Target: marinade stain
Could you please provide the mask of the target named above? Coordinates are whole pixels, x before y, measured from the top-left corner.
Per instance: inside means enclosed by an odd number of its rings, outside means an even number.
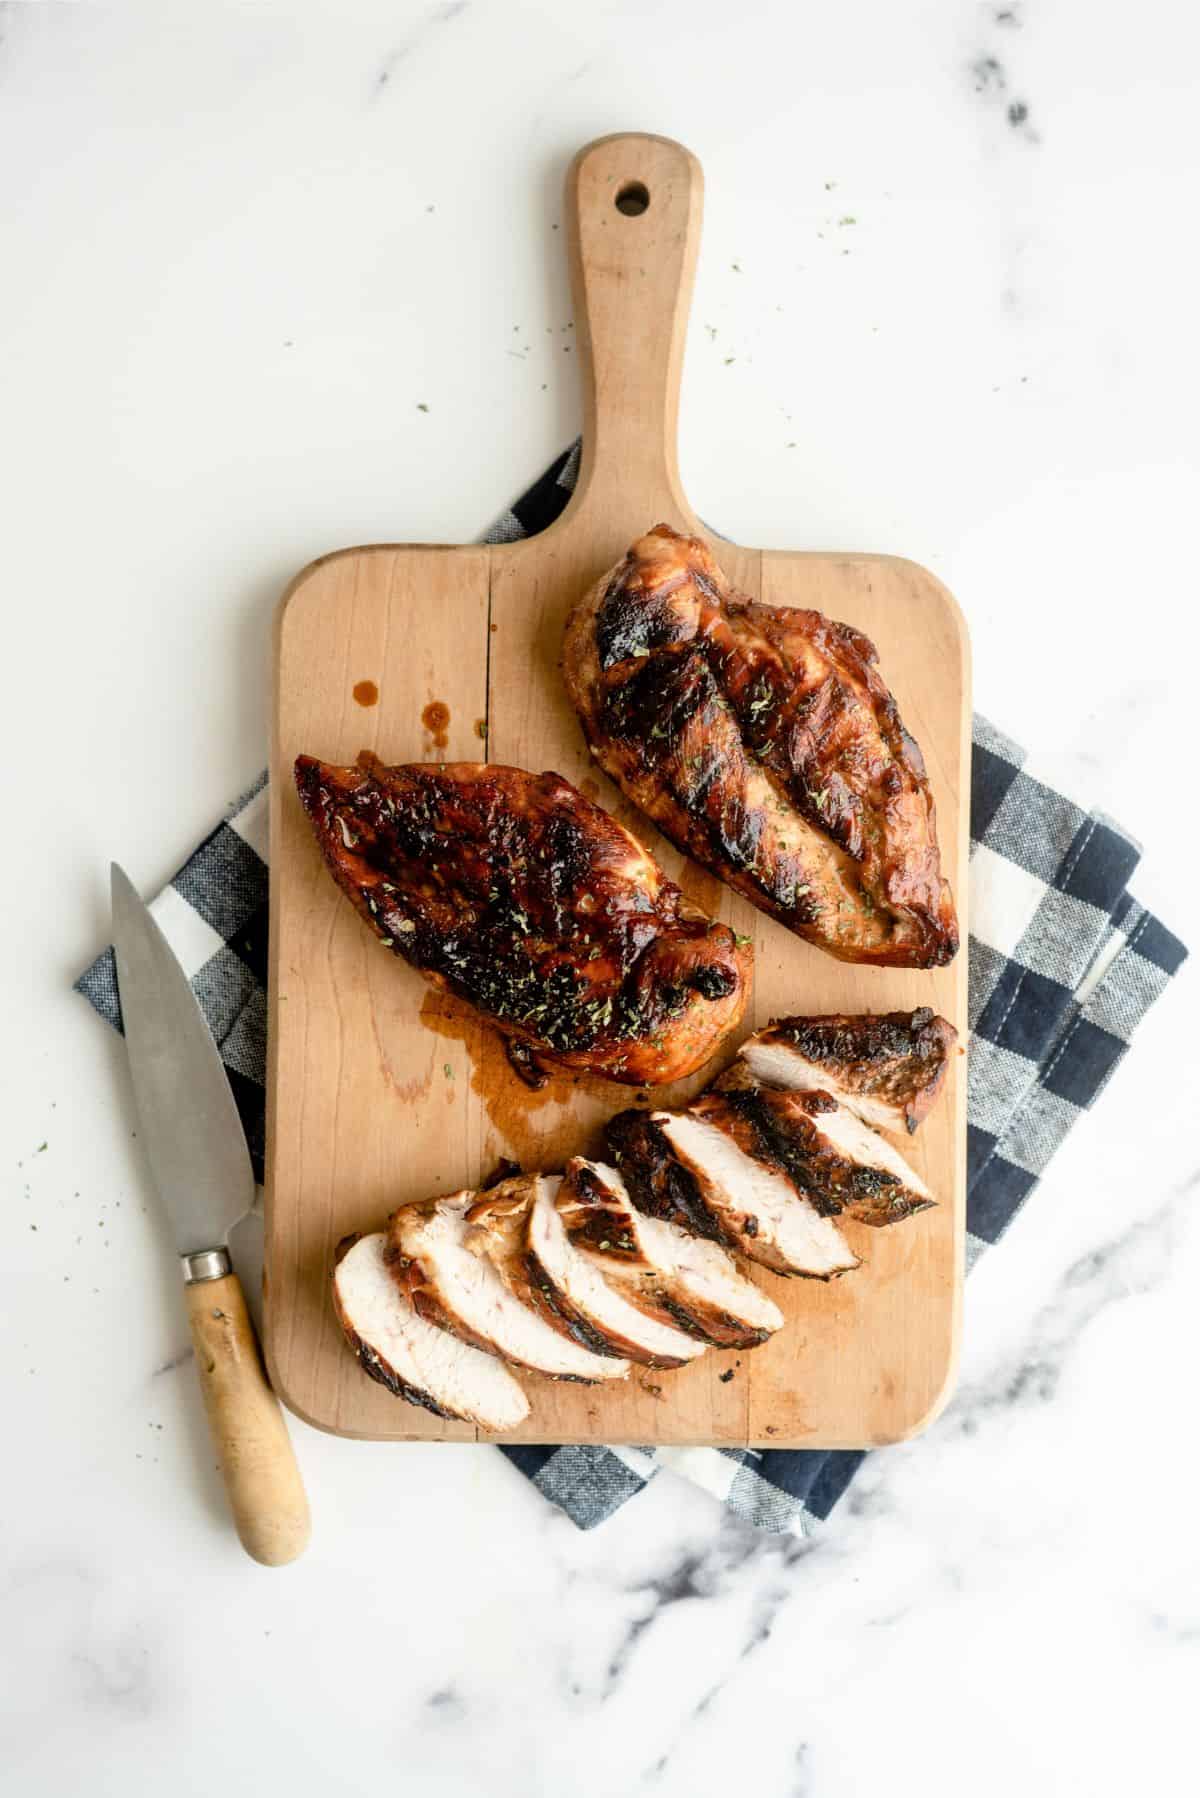
[[[451,716],[449,708],[443,702],[434,700],[428,703],[421,713],[422,724],[432,737],[435,748],[446,749],[448,741],[448,728]]]

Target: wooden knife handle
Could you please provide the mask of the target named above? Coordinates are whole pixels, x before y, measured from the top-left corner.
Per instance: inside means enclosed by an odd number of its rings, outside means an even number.
[[[561,524],[583,525],[594,535],[595,516],[631,516],[639,532],[659,519],[695,530],[695,520],[680,486],[677,464],[677,424],[683,356],[702,223],[703,173],[696,157],[679,142],[648,134],[626,133],[598,139],[577,153],[566,179],[566,221],[584,404],[583,457],[575,498]]]
[[[282,1410],[269,1386],[238,1277],[233,1272],[217,1279],[193,1281],[184,1287],[201,1389],[235,1524],[243,1547],[253,1559],[270,1567],[295,1561],[307,1546],[311,1531],[309,1507]]]

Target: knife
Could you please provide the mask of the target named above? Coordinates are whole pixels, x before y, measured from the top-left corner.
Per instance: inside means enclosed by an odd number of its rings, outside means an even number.
[[[279,1401],[270,1388],[227,1242],[229,1230],[251,1207],[255,1194],[254,1177],[242,1125],[219,1053],[185,973],[149,911],[122,869],[114,863],[111,870],[113,928],[121,1011],[138,1113],[153,1176],[176,1237],[200,1385],[236,1528],[243,1547],[257,1562],[273,1566],[294,1561],[307,1546],[311,1529],[308,1503]]]

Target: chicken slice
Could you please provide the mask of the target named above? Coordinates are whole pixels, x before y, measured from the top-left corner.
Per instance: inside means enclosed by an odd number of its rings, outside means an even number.
[[[555,1204],[573,1247],[592,1262],[641,1312],[718,1347],[751,1349],[783,1325],[783,1315],[773,1301],[737,1269],[729,1253],[717,1243],[698,1238],[677,1225],[637,1211],[618,1171],[606,1165],[576,1158],[569,1162]]]
[[[530,1179],[505,1183],[505,1188],[481,1197],[468,1191],[430,1202],[400,1208],[389,1222],[388,1259],[394,1276],[421,1317],[473,1345],[530,1370],[557,1378],[589,1382],[625,1378],[629,1365],[606,1350],[598,1353],[560,1333],[536,1306],[523,1301],[498,1266],[519,1251],[537,1181]]]
[[[690,1111],[643,1113],[631,1109],[618,1115],[607,1127],[610,1146],[638,1207],[735,1249],[776,1272],[829,1279],[860,1264],[839,1230],[808,1196],[801,1195],[786,1174],[755,1157],[713,1119]]]
[[[694,1115],[706,1117],[729,1134],[745,1151],[765,1166],[783,1174],[826,1215],[845,1214],[874,1227],[894,1223],[936,1203],[930,1190],[896,1148],[825,1092],[780,1091],[758,1086],[745,1063],[736,1063],[691,1109]]]
[[[602,1353],[617,1354],[642,1365],[658,1368],[678,1367],[704,1353],[706,1343],[642,1311],[627,1298],[619,1285],[610,1283],[592,1258],[573,1246],[555,1201],[562,1181],[556,1176],[537,1176],[537,1194],[531,1207],[526,1241],[529,1270],[543,1301],[573,1338]]]
[[[911,1012],[782,1018],[747,1039],[738,1052],[757,1081],[767,1086],[804,1091],[826,1091],[870,1127],[912,1134],[928,1113],[940,1092],[957,1032],[946,1020],[925,1006]]]
[[[529,1415],[529,1403],[520,1385],[500,1362],[421,1318],[391,1275],[385,1257],[387,1238],[383,1232],[361,1238],[341,1259],[333,1277],[334,1304],[340,1323],[365,1372],[398,1396],[441,1417],[471,1422],[488,1431],[512,1430]]]

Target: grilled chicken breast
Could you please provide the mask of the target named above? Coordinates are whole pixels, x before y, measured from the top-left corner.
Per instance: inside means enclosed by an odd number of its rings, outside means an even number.
[[[675,1326],[707,1343],[724,1348],[752,1348],[783,1325],[783,1315],[773,1301],[739,1271],[728,1252],[717,1243],[698,1238],[675,1224],[638,1212],[618,1171],[577,1157],[568,1163],[555,1203],[572,1246],[583,1255],[641,1311],[665,1324]]]
[[[678,1367],[704,1353],[704,1342],[638,1309],[617,1285],[610,1283],[592,1259],[572,1245],[556,1202],[561,1182],[558,1176],[537,1176],[526,1241],[527,1266],[545,1308],[571,1337],[602,1354],[616,1354],[642,1365],[658,1368]]]
[[[402,1206],[390,1219],[387,1259],[393,1274],[419,1316],[481,1349],[500,1356],[512,1364],[561,1379],[588,1381],[625,1378],[629,1364],[606,1351],[599,1355],[559,1332],[537,1309],[516,1296],[497,1265],[509,1257],[520,1257],[536,1180],[531,1178],[484,1196],[466,1191],[424,1204]]]
[[[728,1102],[699,1115],[695,1107],[679,1112],[622,1111],[608,1126],[609,1147],[639,1208],[727,1246],[780,1274],[797,1274],[826,1279],[853,1270],[860,1263],[834,1223],[810,1195],[800,1193],[786,1172],[747,1150],[733,1126],[737,1119]]]
[[[386,766],[365,753],[354,767],[334,767],[301,755],[295,766],[299,793],[333,877],[384,945],[416,967],[430,982],[472,1003],[504,1034],[519,1065],[546,1061],[629,1084],[663,1084],[702,1067],[742,1012],[748,987],[750,954],[729,929],[692,906],[630,834],[560,777],[483,764]]]
[[[871,1127],[912,1134],[928,1113],[940,1092],[957,1033],[951,1025],[927,1007],[910,1012],[782,1018],[745,1040],[738,1053],[755,1079],[766,1086],[801,1091],[825,1091]]]
[[[952,892],[940,872],[934,808],[922,757],[877,669],[875,648],[862,634],[813,610],[763,605],[731,590],[704,543],[659,524],[578,602],[568,620],[561,659],[565,681],[596,759],[674,844],[799,935],[845,961],[932,968],[950,961],[959,946]]]
[[[690,1108],[691,1115],[709,1120],[725,1131],[744,1152],[763,1166],[782,1175],[825,1216],[844,1214],[876,1227],[896,1222],[935,1203],[926,1185],[893,1146],[825,1092],[788,1092],[759,1087],[745,1064],[738,1063]]]
[[[390,1273],[386,1258],[387,1237],[379,1233],[359,1239],[340,1260],[333,1278],[334,1305],[341,1325],[365,1372],[399,1396],[440,1416],[467,1421],[489,1431],[510,1430],[529,1415],[529,1403],[520,1385],[497,1359],[422,1319]]]

